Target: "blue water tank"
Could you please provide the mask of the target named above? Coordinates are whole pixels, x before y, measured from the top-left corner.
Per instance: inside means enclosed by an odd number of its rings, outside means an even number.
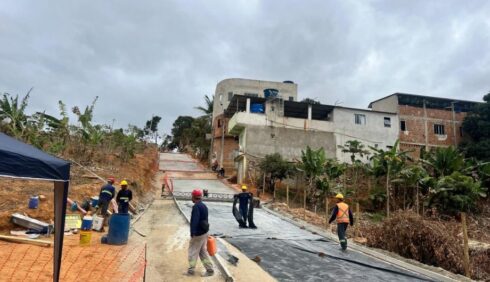
[[[264,97],[266,98],[270,98],[277,97],[279,92],[277,89],[264,89]]]
[[[253,113],[262,113],[266,112],[264,110],[264,105],[260,103],[252,103],[251,106],[250,111]]]
[[[130,214],[121,214],[117,213],[112,215],[109,222],[109,230],[107,236],[107,244],[116,245],[120,245],[127,244],[129,234],[130,220]]]

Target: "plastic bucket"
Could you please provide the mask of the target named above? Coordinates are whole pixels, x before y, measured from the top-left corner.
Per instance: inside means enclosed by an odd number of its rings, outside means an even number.
[[[92,229],[98,231],[100,231],[101,230],[103,226],[104,218],[96,215],[94,215],[92,223]]]
[[[98,196],[95,196],[91,197],[91,203],[92,207],[96,207],[98,204],[99,198]]]
[[[122,245],[127,243],[129,234],[130,220],[130,214],[113,214],[110,219],[109,226],[109,230],[107,236],[107,243],[114,245]]]
[[[81,230],[80,233],[80,243],[79,241],[80,246],[90,246],[91,242],[91,235],[92,235],[91,231]]]
[[[93,219],[91,216],[84,216],[82,220],[82,222],[81,229],[84,230],[90,230],[92,229],[92,225]]]
[[[31,196],[29,200],[28,207],[30,209],[37,209],[39,205],[39,197],[37,196]]]

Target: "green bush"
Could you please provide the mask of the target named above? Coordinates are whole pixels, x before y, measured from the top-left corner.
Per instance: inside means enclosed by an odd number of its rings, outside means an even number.
[[[448,213],[453,214],[458,212],[475,210],[477,200],[481,197],[486,197],[486,188],[481,187],[481,183],[478,181],[474,181],[472,177],[466,176],[458,172],[455,172],[450,175],[439,178],[434,187],[429,191],[428,206],[431,207],[435,207],[442,213]]]

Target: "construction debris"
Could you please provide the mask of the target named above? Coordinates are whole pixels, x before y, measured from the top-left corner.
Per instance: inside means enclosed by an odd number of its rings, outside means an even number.
[[[13,223],[23,227],[37,231],[41,233],[49,233],[53,230],[53,226],[49,224],[27,216],[18,213],[14,213],[11,218]]]
[[[54,242],[42,240],[38,240],[25,238],[21,238],[13,236],[0,235],[0,239],[3,240],[19,243],[27,243],[44,246],[49,247],[54,244],[52,243]]]

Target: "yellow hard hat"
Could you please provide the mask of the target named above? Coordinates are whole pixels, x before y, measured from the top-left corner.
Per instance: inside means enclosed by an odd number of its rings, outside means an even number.
[[[335,196],[335,198],[340,199],[344,199],[344,198],[343,194],[339,193]]]
[[[247,190],[247,186],[246,185],[242,185],[241,188],[243,190]]]
[[[120,183],[121,186],[127,186],[128,184],[129,183],[125,180],[122,180]]]

